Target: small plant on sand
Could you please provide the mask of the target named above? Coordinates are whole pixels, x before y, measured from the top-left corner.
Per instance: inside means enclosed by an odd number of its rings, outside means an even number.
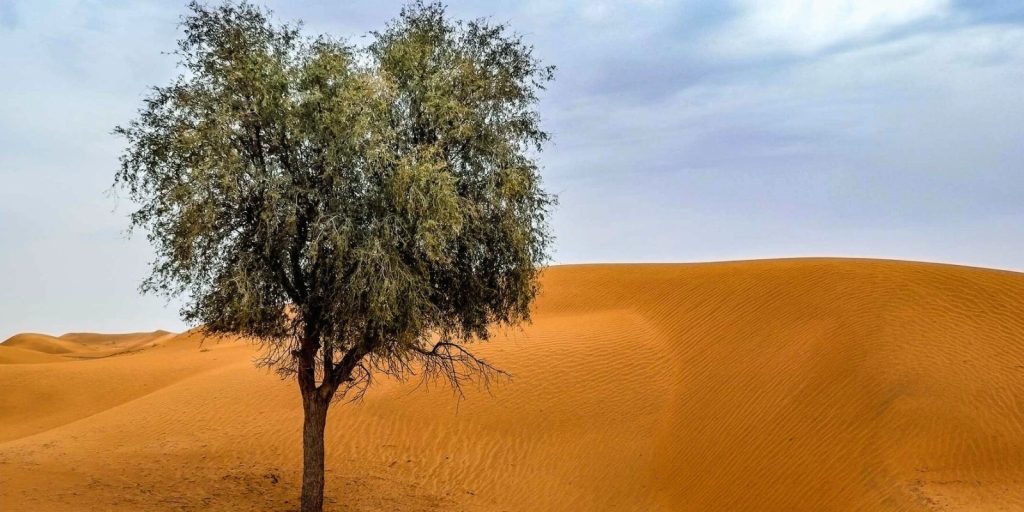
[[[553,72],[532,56],[532,50],[504,26],[482,20],[453,22],[440,4],[411,3],[363,48],[328,36],[304,37],[300,25],[274,23],[269,12],[244,2],[209,6],[192,2],[177,49],[182,74],[166,86],[153,88],[134,120],[114,130],[128,141],[114,182],[139,205],[130,218],[132,226],[145,229],[157,255],[143,290],[187,297],[182,316],[208,333],[240,335],[263,346],[261,363],[297,380],[304,406],[302,511],[322,510],[324,475],[324,429],[329,406],[336,398],[360,396],[376,377],[446,379],[456,390],[464,380],[498,371],[466,349],[469,342],[488,339],[488,327],[526,321],[550,242],[546,220],[553,198],[542,189],[535,156],[549,136],[538,125],[537,95]]]

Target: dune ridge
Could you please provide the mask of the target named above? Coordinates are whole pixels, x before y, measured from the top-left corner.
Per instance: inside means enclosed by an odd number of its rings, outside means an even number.
[[[13,336],[4,341],[1,345],[8,347],[18,348],[25,350],[50,354],[67,354],[80,352],[85,350],[89,350],[89,347],[75,342],[44,334],[34,333],[21,333]]]
[[[329,417],[327,448],[329,510],[853,511],[1024,510],[1024,274],[959,266],[881,260],[794,259],[695,264],[558,265],[545,271],[531,326],[497,333],[493,342],[474,345],[477,352],[514,376],[488,390],[470,388],[461,403],[445,388],[382,381],[360,404],[337,404]],[[18,510],[283,510],[295,509],[299,475],[301,407],[295,385],[252,366],[253,348],[235,339],[205,340],[194,333],[157,333],[115,339],[96,334],[13,338],[0,346],[0,502]],[[5,363],[4,349],[15,359],[34,352],[50,362]]]

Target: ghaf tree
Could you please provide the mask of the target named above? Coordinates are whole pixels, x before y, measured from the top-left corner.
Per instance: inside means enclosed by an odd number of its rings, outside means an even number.
[[[304,408],[302,511],[322,510],[324,474],[324,429],[329,405],[337,397],[362,393],[376,376],[444,378],[457,388],[464,379],[497,371],[466,348],[468,342],[488,339],[488,327],[526,321],[550,242],[546,219],[554,198],[542,189],[536,158],[548,136],[539,126],[536,95],[552,77],[552,68],[540,65],[529,46],[500,23],[449,20],[442,5],[411,3],[363,48],[328,36],[304,37],[299,25],[274,23],[268,12],[247,3],[208,6],[192,2],[177,49],[182,74],[166,86],[153,88],[134,120],[114,131],[128,141],[114,182],[139,205],[130,218],[132,226],[145,229],[157,255],[142,290],[188,297],[181,315],[207,333],[239,335],[259,343],[265,352],[261,362],[298,381]]]

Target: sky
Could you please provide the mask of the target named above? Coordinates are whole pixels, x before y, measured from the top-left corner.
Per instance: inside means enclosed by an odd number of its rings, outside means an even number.
[[[557,66],[556,78],[539,105],[544,126],[554,138],[540,158],[546,187],[561,199],[551,221],[556,240],[554,262],[680,262],[805,256],[844,256],[910,259],[1024,270],[1024,3],[1018,1],[887,0],[527,1],[450,1],[449,14],[462,18],[490,17],[522,34],[542,61]],[[0,340],[16,332],[182,330],[175,302],[137,292],[153,255],[144,236],[125,234],[132,205],[110,189],[123,143],[110,130],[132,118],[149,86],[167,84],[176,73],[173,50],[185,2],[0,0]],[[266,1],[281,20],[303,19],[307,32],[349,37],[356,44],[399,12],[399,1]]]

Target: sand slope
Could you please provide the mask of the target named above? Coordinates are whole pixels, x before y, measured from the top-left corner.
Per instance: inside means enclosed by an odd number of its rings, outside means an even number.
[[[361,403],[335,406],[328,425],[328,493],[331,510],[486,510],[845,511],[1024,510],[1024,274],[942,265],[871,260],[801,259],[689,265],[593,265],[554,267],[546,272],[533,324],[478,347],[478,352],[514,374],[514,379],[487,392],[471,389],[459,404],[449,391],[383,382]],[[296,507],[301,409],[295,385],[252,367],[253,349],[234,340],[201,344],[198,336],[153,333],[104,345],[104,337],[64,336],[60,340],[81,345],[49,362],[7,365],[0,350],[0,510],[289,510]],[[80,359],[66,356],[102,350],[105,356]],[[27,342],[1,347],[31,353]]]
[[[65,359],[50,353],[0,344],[0,364],[28,364],[61,361]]]
[[[2,345],[9,348],[17,348],[30,351],[51,354],[66,354],[83,352],[90,349],[90,347],[68,340],[43,334],[33,333],[22,333],[11,337],[4,341]]]

